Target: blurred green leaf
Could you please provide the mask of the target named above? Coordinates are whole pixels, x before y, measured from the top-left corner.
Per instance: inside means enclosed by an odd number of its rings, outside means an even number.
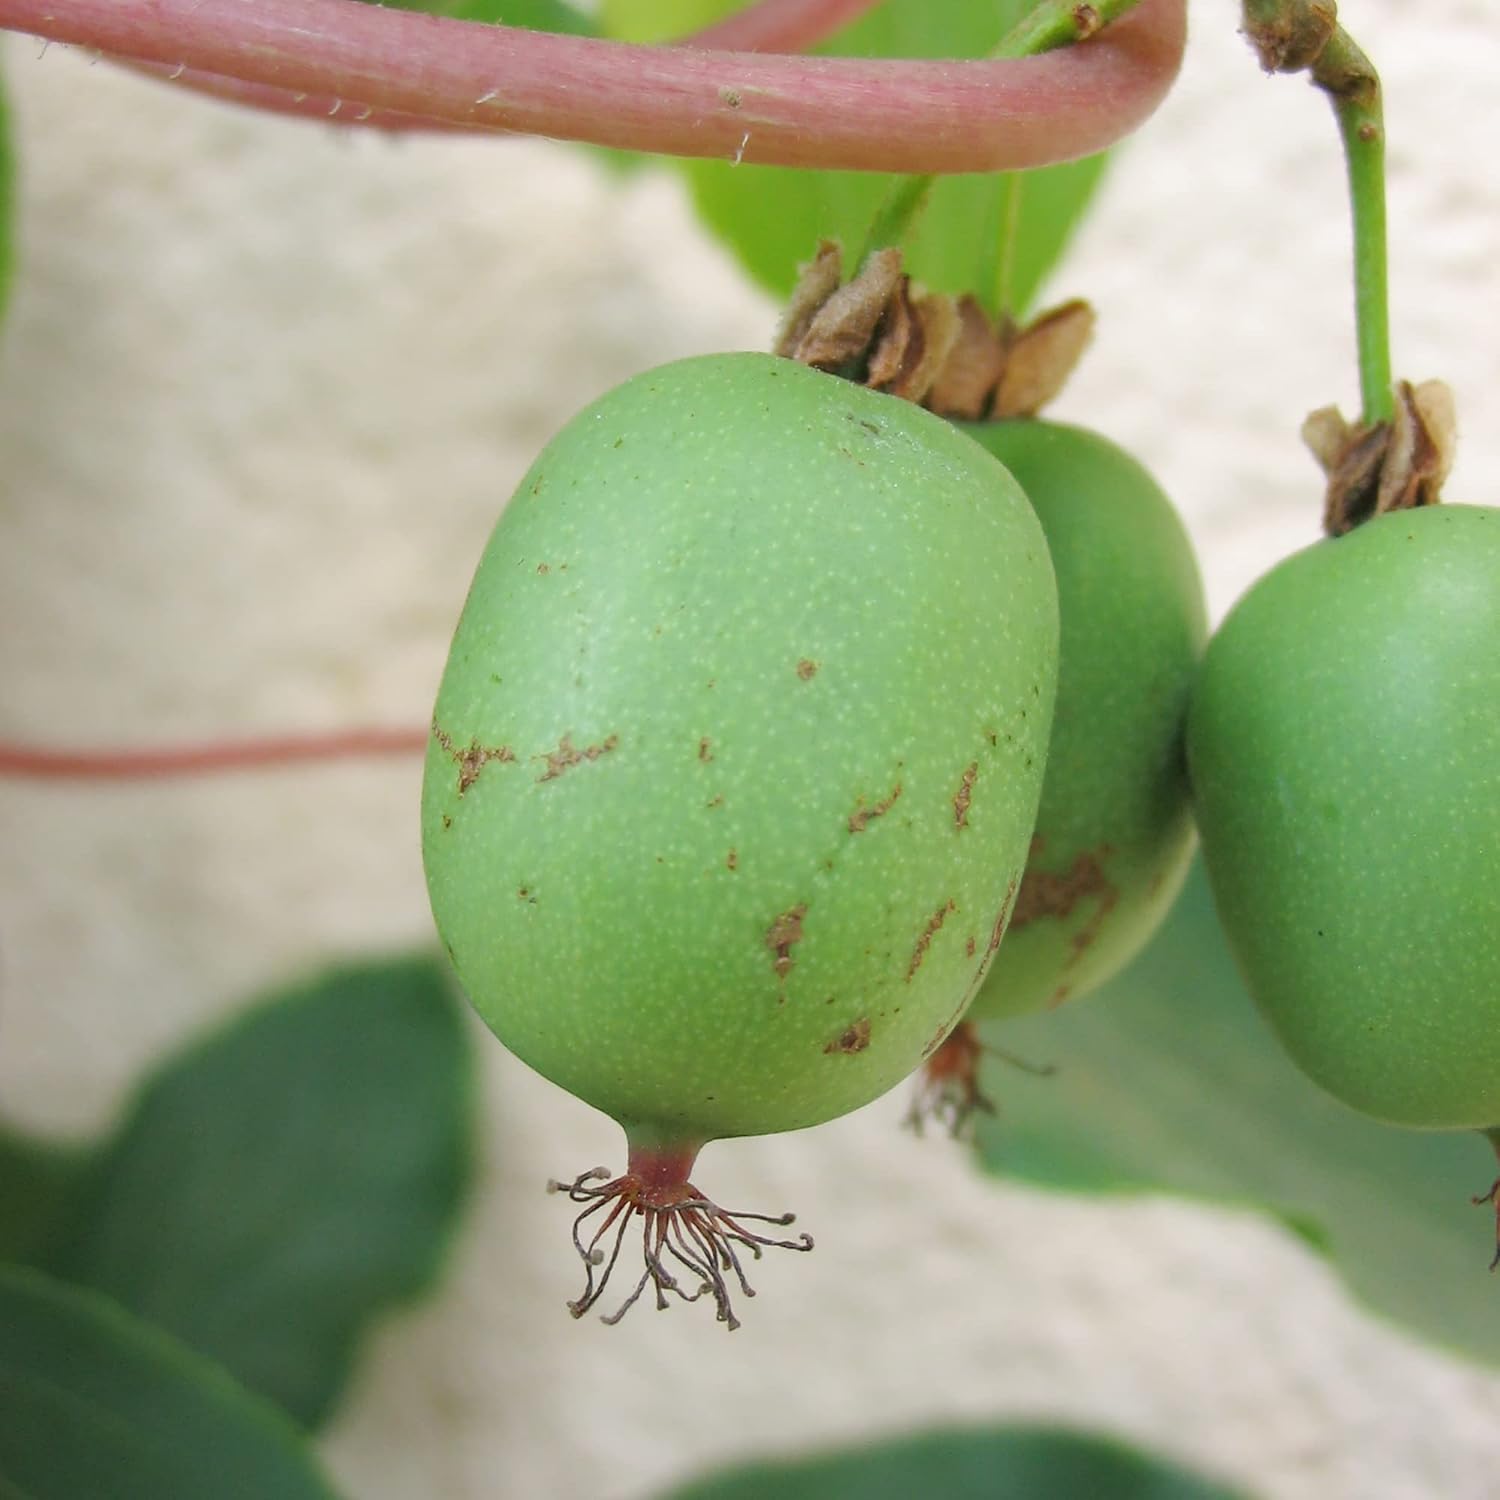
[[[791,292],[799,264],[811,259],[820,238],[840,240],[848,258],[858,254],[881,202],[896,178],[883,174],[810,171],[687,160],[677,163],[688,177],[700,215],[734,250],[753,277],[778,297]],[[929,288],[952,293],[973,292],[993,311],[997,308],[1002,204],[1008,174],[942,178],[905,248],[908,270]],[[1028,0],[888,0],[817,51],[833,54],[914,58],[984,56],[1031,6]],[[1044,278],[1057,262],[1102,176],[1102,156],[1021,174],[1016,233],[1009,276],[1010,310],[1019,316],[1030,307]],[[737,7],[722,0],[653,0],[648,5],[618,0],[605,5],[601,20],[610,34],[637,40],[684,34]]]
[[[1292,1066],[1261,1022],[1234,968],[1199,866],[1165,927],[1137,962],[1099,993],[1048,1014],[1000,1024],[990,1034],[1010,1052],[1058,1066],[1050,1079],[1027,1080],[997,1064],[987,1081],[1002,1114],[980,1128],[979,1153],[992,1170],[1035,1183],[1078,1191],[1156,1191],[1192,1195],[1261,1209],[1278,1216],[1308,1244],[1327,1253],[1353,1290],[1370,1307],[1453,1349],[1487,1360],[1500,1360],[1500,1288],[1487,1271],[1494,1227],[1491,1212],[1470,1205],[1496,1174],[1493,1153],[1480,1135],[1408,1132],[1370,1122],[1322,1094]]]
[[[39,1254],[58,1231],[60,1221],[71,1211],[80,1186],[94,1163],[91,1149],[53,1144],[0,1125],[0,1263],[26,1261]]]
[[[458,1002],[438,965],[423,956],[347,967],[256,1006],[220,1031],[170,1059],[147,1077],[114,1135],[95,1154],[62,1219],[28,1259],[65,1280],[97,1289],[226,1367],[236,1378],[310,1426],[328,1415],[347,1378],[358,1344],[376,1318],[430,1286],[451,1235],[471,1177],[473,1086],[468,1038]]]
[[[564,0],[370,0],[387,7],[419,11],[449,18],[503,24],[535,30],[581,35],[595,35],[596,29],[589,16]]]
[[[262,1500],[333,1500],[334,1494],[294,1429],[273,1407],[243,1391],[223,1372],[100,1296],[16,1267],[0,1266],[0,1495],[24,1500]]]
[[[1204,1480],[1122,1443],[1084,1434],[1039,1428],[1005,1427],[984,1430],[939,1432],[805,1458],[748,1465],[673,1491],[670,1500],[759,1500],[774,1495],[779,1500],[910,1500],[914,1496],[938,1496],[945,1500],[1074,1500],[1233,1500],[1244,1493]]]

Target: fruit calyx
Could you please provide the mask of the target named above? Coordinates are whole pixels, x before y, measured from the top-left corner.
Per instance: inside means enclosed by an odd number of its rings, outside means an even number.
[[[1335,407],[1322,408],[1309,414],[1302,427],[1302,438],[1327,475],[1323,528],[1328,536],[1338,536],[1383,513],[1438,503],[1455,452],[1456,422],[1454,399],[1448,385],[1434,379],[1415,386],[1402,380],[1395,387],[1395,416],[1391,421],[1372,424],[1349,423]]]
[[[699,1148],[695,1145],[682,1148],[630,1148],[626,1173],[614,1177],[602,1166],[583,1173],[570,1182],[548,1181],[548,1192],[564,1192],[572,1203],[584,1205],[573,1224],[573,1244],[586,1269],[584,1293],[567,1304],[575,1319],[587,1313],[601,1299],[633,1225],[640,1221],[642,1269],[634,1287],[616,1310],[601,1317],[607,1325],[617,1324],[650,1284],[654,1289],[657,1310],[668,1308],[668,1293],[687,1303],[707,1295],[713,1298],[717,1319],[732,1331],[740,1326],[731,1302],[730,1276],[746,1297],[754,1297],[741,1260],[745,1253],[758,1260],[766,1248],[811,1251],[813,1238],[804,1232],[794,1239],[776,1239],[746,1226],[751,1223],[786,1227],[794,1222],[794,1214],[771,1215],[725,1210],[704,1196],[688,1178]],[[691,1291],[677,1278],[683,1270],[692,1277]]]
[[[997,1115],[997,1106],[980,1085],[980,1064],[986,1052],[1034,1076],[1046,1077],[1056,1072],[1054,1065],[1033,1063],[983,1041],[976,1022],[961,1020],[921,1069],[905,1124],[920,1136],[929,1120],[943,1125],[954,1140],[970,1136],[980,1114]]]
[[[1058,394],[1091,338],[1095,318],[1090,304],[1076,299],[1044,312],[1022,326],[1007,316],[995,324],[971,294],[956,297],[916,287],[902,270],[902,253],[894,247],[875,251],[847,284],[842,281],[842,251],[836,242],[824,240],[802,273],[787,309],[773,352],[925,407],[950,420],[1001,419],[1034,415]]]

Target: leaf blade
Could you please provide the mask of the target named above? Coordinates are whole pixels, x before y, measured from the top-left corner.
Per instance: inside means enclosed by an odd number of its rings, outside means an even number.
[[[1036,1185],[1078,1192],[1166,1193],[1267,1212],[1329,1260],[1361,1303],[1440,1345],[1480,1360],[1500,1360],[1500,1315],[1487,1269],[1489,1223],[1477,1219],[1468,1199],[1494,1176],[1489,1149],[1478,1135],[1402,1131],[1367,1120],[1326,1097],[1296,1071],[1261,1023],[1224,943],[1201,868],[1197,867],[1161,934],[1127,972],[1079,1004],[995,1028],[1006,1049],[1057,1063],[1058,1073],[1034,1086],[1004,1088],[1001,1119],[981,1126],[977,1149],[989,1170]]]
[[[994,1500],[998,1496],[1106,1496],[1145,1500],[1233,1500],[1239,1493],[1117,1441],[1065,1429],[1016,1427],[934,1432],[801,1458],[757,1463],[688,1484],[672,1492],[668,1500],[757,1500],[772,1494],[779,1500],[906,1500],[915,1495],[941,1495],[946,1500]]]
[[[280,1500],[331,1500],[334,1494],[291,1424],[271,1406],[241,1390],[222,1372],[95,1293],[64,1285],[31,1270],[0,1265],[0,1492],[44,1500],[78,1500],[79,1496],[108,1494],[116,1500],[200,1500],[206,1495],[242,1500],[273,1495]]]
[[[265,1001],[152,1071],[79,1189],[71,1212],[34,1260],[53,1275],[101,1291],[218,1362],[308,1426],[325,1419],[344,1386],[359,1344],[372,1321],[423,1292],[433,1281],[471,1181],[472,1076],[467,1034],[454,996],[436,962],[423,958],[345,967]]]

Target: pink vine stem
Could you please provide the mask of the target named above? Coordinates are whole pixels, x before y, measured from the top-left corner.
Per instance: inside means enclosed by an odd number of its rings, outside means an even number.
[[[298,764],[392,756],[409,757],[424,751],[428,737],[427,729],[364,727],[320,733],[292,734],[208,741],[151,748],[112,748],[76,751],[47,745],[0,741],[0,778],[58,781],[126,781],[181,778],[186,776],[283,768]]]
[[[1161,100],[1178,70],[1185,33],[1185,0],[1148,0],[1089,42],[1041,57],[1000,61],[906,61],[795,57],[692,47],[648,47],[467,22],[342,0],[0,0],[0,26],[138,63],[223,80],[228,91],[254,86],[354,124],[392,124],[380,112],[459,128],[542,135],[640,151],[783,165],[926,174],[1007,170],[1048,164],[1101,150],[1139,125]]]

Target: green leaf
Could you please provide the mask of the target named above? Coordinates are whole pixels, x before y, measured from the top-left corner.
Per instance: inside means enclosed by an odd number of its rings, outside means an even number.
[[[850,258],[859,253],[881,201],[897,178],[884,174],[829,172],[740,165],[719,161],[681,161],[702,218],[732,247],[753,277],[778,297],[790,293],[800,264],[810,259],[820,238],[838,239]],[[905,246],[907,268],[917,280],[936,291],[975,293],[992,311],[997,309],[1002,203],[1009,174],[944,178],[938,183],[916,229]],[[985,55],[1030,7],[1028,0],[999,0],[980,6],[969,0],[889,0],[817,51],[871,57],[977,57]],[[1104,156],[1022,174],[1009,283],[1009,310],[1024,315],[1064,248],[1102,176]],[[606,31],[630,39],[683,34],[735,7],[716,0],[656,0],[652,5],[607,5],[602,15]]]
[[[1312,1247],[1327,1253],[1358,1298],[1437,1343],[1485,1360],[1500,1360],[1500,1289],[1487,1271],[1494,1226],[1492,1215],[1469,1202],[1496,1174],[1492,1151],[1480,1135],[1407,1132],[1368,1121],[1322,1094],[1294,1068],[1258,1018],[1228,953],[1200,867],[1162,932],[1127,973],[1077,1005],[996,1027],[993,1038],[1011,1052],[1058,1065],[1052,1078],[1022,1081],[999,1065],[987,1080],[1002,1115],[979,1131],[980,1154],[992,1170],[1035,1183],[1078,1191],[1170,1192],[1254,1207],[1275,1215]]]
[[[760,1500],[773,1494],[779,1500],[909,1500],[913,1496],[940,1496],[944,1500],[999,1500],[1003,1497],[1097,1497],[1110,1500],[1229,1500],[1244,1494],[1205,1480],[1118,1442],[1084,1434],[1043,1428],[1001,1427],[985,1430],[939,1432],[812,1457],[748,1465],[671,1492],[671,1500]]]
[[[419,11],[448,18],[496,23],[536,30],[578,35],[595,35],[596,28],[588,16],[564,0],[369,0],[387,7]]]
[[[97,1294],[54,1282],[32,1271],[0,1265],[0,1495],[9,1500],[206,1500],[333,1500],[334,1494],[291,1424],[275,1408],[243,1391],[223,1372]]]
[[[57,1234],[60,1222],[73,1210],[79,1189],[93,1165],[93,1151],[40,1140],[0,1125],[0,1262],[31,1260]]]
[[[118,1130],[98,1152],[64,1220],[32,1260],[58,1277],[103,1291],[134,1313],[161,1326],[308,1425],[327,1416],[346,1381],[358,1344],[374,1319],[430,1286],[471,1180],[472,1079],[468,1037],[458,1003],[437,963],[425,957],[347,967],[262,1004],[153,1071],[139,1090]]]

